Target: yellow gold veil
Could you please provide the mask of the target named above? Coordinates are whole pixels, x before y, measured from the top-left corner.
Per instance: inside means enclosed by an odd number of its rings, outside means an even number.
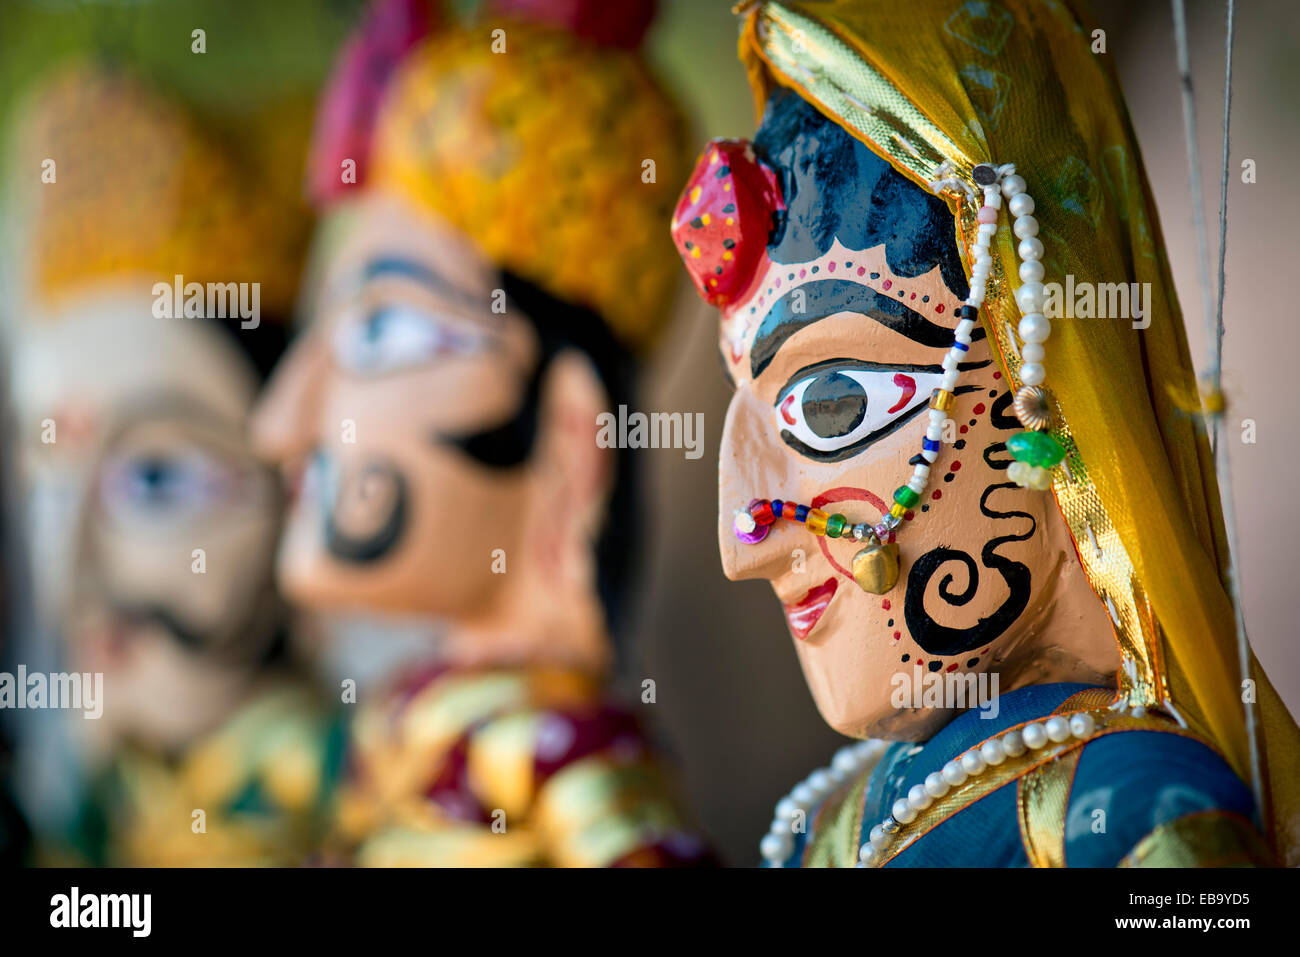
[[[791,87],[921,187],[950,175],[969,183],[977,163],[1014,164],[1036,200],[1048,282],[1149,283],[1151,293],[1145,318],[1063,320],[1054,324],[1048,384],[1057,401],[1055,434],[1067,449],[1065,467],[1057,469],[1054,491],[1091,584],[1110,614],[1123,660],[1118,701],[1130,707],[1157,707],[1179,718],[1218,748],[1243,780],[1251,780],[1242,678],[1239,674],[1233,611],[1225,584],[1229,563],[1211,452],[1198,422],[1179,408],[1173,396],[1197,394],[1196,378],[1151,195],[1116,78],[1107,57],[1092,54],[1094,24],[1078,1],[960,0],[751,2],[737,7],[745,16],[739,46],[760,110],[774,84]],[[1281,861],[1300,865],[1300,731],[1252,655],[1265,801],[1264,820]],[[1015,239],[1005,222],[994,239],[994,265],[982,318],[1012,388],[1019,386],[1020,360],[1012,331],[1019,317],[1009,276],[1016,276]],[[967,252],[976,237],[975,208],[958,189],[944,192],[956,217],[958,245]]]

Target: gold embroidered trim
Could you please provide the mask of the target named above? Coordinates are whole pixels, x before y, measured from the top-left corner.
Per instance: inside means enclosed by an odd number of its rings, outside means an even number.
[[[657,836],[680,828],[682,824],[675,808],[666,800],[664,784],[659,768],[646,761],[623,765],[607,753],[599,753],[567,764],[542,784],[527,823],[535,828],[552,866],[573,867],[605,867]]]
[[[1083,751],[1081,747],[1023,775],[1017,784],[1017,815],[1023,845],[1031,867],[1065,867],[1065,824],[1074,777]],[[1056,709],[1054,714],[1104,707],[1114,698],[1114,692],[1104,689],[1089,689],[1072,695]]]
[[[1231,867],[1276,866],[1276,861],[1264,840],[1249,821],[1239,815],[1220,810],[1210,810],[1187,815],[1159,826],[1140,841],[1118,866],[1128,868],[1183,867]]]
[[[975,163],[904,94],[825,24],[771,1],[757,7],[745,27],[752,43],[775,77],[803,94],[823,112],[876,151],[893,166],[900,167],[927,188],[945,162],[951,163],[952,173],[969,181]]]
[[[812,834],[804,850],[801,867],[854,867],[858,860],[859,846],[858,837],[865,808],[866,795],[875,767],[863,772],[850,785],[831,795],[819,811],[812,826]]]
[[[877,866],[883,866],[945,820],[1027,773],[1107,734],[1126,731],[1157,731],[1182,735],[1200,741],[1200,737],[1181,728],[1169,718],[1155,714],[1135,715],[1103,709],[1088,711],[1097,723],[1097,730],[1085,741],[1074,738],[1035,750],[1028,750],[1018,757],[1008,757],[1001,763],[954,789],[918,814],[917,818],[903,829],[904,838],[893,844],[887,856],[880,858]],[[1022,730],[1028,724],[1044,721],[1041,717],[1005,729],[990,737],[999,737],[1012,730]],[[1060,712],[1063,717],[1080,711]],[[982,741],[967,751],[982,746]],[[865,840],[865,836],[860,833],[859,840]]]

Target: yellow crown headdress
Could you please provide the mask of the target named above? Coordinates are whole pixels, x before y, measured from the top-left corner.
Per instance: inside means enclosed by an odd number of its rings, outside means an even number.
[[[38,301],[52,301],[91,281],[127,274],[145,274],[168,280],[177,273],[194,282],[260,282],[262,308],[272,314],[287,314],[293,301],[309,226],[308,209],[300,199],[298,174],[305,152],[310,114],[298,104],[280,104],[223,126],[201,125],[190,112],[123,72],[90,62],[63,66],[34,87],[17,110],[11,179],[19,186],[10,211],[24,266],[20,271],[25,293]]]
[[[323,103],[313,160],[313,185],[319,199],[334,200],[349,190],[339,184],[339,162],[352,156],[364,183],[406,195],[472,239],[493,262],[544,288],[551,295],[597,311],[624,345],[636,351],[651,344],[665,322],[678,278],[675,251],[662,230],[688,166],[684,123],[677,109],[649,72],[634,42],[597,42],[582,30],[526,21],[509,9],[480,28],[429,28],[430,10],[414,0],[394,0],[379,5],[346,52]]]

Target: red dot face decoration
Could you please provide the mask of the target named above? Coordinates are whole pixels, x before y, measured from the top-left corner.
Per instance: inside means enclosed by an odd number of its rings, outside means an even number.
[[[713,140],[700,157],[674,212],[672,237],[701,296],[713,306],[722,306],[741,297],[754,279],[758,266],[765,260],[767,243],[776,217],[786,210],[774,169],[757,158],[749,141]]]

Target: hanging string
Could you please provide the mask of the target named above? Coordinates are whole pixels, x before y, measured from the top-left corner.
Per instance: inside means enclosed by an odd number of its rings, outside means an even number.
[[[1227,0],[1227,18],[1225,34],[1225,73],[1220,204],[1219,212],[1220,224],[1218,271],[1218,291],[1216,309],[1216,334],[1212,353],[1214,368],[1220,368],[1224,333],[1223,307],[1225,295],[1225,270],[1227,227],[1227,193],[1229,174],[1230,119],[1232,96],[1232,59],[1235,25],[1235,0]]]
[[[1221,400],[1221,374],[1225,280],[1227,179],[1230,149],[1231,75],[1235,20],[1235,0],[1227,0],[1227,21],[1225,37],[1225,81],[1221,189],[1219,214],[1220,224],[1217,303],[1210,285],[1208,237],[1202,206],[1203,201],[1187,29],[1184,0],[1171,0],[1189,167],[1192,206],[1200,268],[1200,284],[1210,361],[1204,377],[1208,384],[1206,421],[1213,455],[1228,548],[1227,568],[1223,571],[1234,612],[1240,673],[1243,682],[1251,680],[1250,653],[1238,576],[1237,526],[1229,460],[1224,439],[1224,404]],[[1265,812],[1256,715],[1253,706],[1242,695],[1253,789],[1259,814]]]
[[[1177,62],[1181,86],[1185,141],[1189,164],[1191,203],[1200,272],[1200,290],[1203,303],[1203,315],[1207,330],[1207,339],[1212,350],[1216,336],[1213,324],[1213,293],[1210,284],[1208,237],[1203,210],[1203,199],[1194,97],[1189,55],[1184,0],[1172,0]],[[1211,366],[1207,373],[1217,383],[1219,376],[1219,365],[1213,352]]]

